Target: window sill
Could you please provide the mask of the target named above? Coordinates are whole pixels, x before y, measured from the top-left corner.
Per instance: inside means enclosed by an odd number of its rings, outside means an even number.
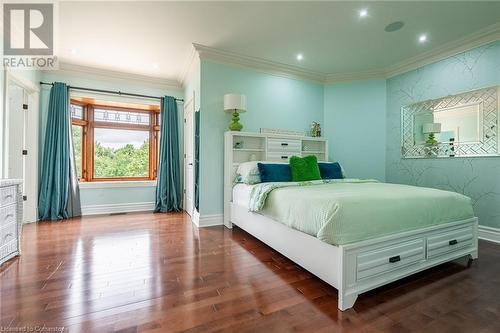
[[[144,181],[112,181],[90,182],[79,182],[80,189],[95,189],[116,188],[133,188],[152,187],[156,187],[156,180],[150,181],[149,179]]]

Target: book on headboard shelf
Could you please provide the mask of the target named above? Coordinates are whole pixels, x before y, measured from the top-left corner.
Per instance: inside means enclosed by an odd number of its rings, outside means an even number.
[[[293,136],[305,136],[305,133],[300,131],[292,130],[280,129],[260,128],[260,133],[265,134],[277,134]]]

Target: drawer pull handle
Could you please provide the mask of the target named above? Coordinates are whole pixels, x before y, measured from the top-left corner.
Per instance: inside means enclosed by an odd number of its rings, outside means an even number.
[[[5,199],[11,198],[14,196],[11,194],[7,194],[9,195],[5,195],[4,198]]]
[[[9,219],[7,218],[12,217],[15,216],[11,213],[8,213],[5,217],[5,219]]]
[[[288,143],[281,143],[281,146],[288,146]]]
[[[287,156],[281,156],[281,159],[287,159],[289,157]]]
[[[449,245],[455,245],[459,242],[455,239],[454,240],[450,240],[449,243]]]
[[[389,262],[392,263],[399,262],[401,259],[399,255],[395,256],[389,258]]]

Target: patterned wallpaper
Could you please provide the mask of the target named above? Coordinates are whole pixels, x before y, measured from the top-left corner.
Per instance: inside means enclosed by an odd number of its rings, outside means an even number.
[[[428,65],[392,78],[387,81],[387,131],[386,176],[388,182],[430,187],[454,191],[464,194],[472,198],[475,212],[481,225],[500,228],[500,157],[454,158],[430,159],[401,159],[400,144],[400,117],[401,107],[413,103],[491,86],[500,85],[500,40],[496,42],[456,55],[436,63]]]

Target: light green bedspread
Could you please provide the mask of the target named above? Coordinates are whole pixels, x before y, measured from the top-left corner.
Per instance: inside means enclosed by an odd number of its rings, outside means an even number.
[[[414,229],[470,218],[474,216],[471,199],[458,193],[428,188],[384,183],[380,183],[373,180],[344,179],[331,181],[318,181],[298,183],[264,183],[255,185],[252,191],[249,210],[263,214],[294,229],[304,232],[330,244],[341,245]]]

